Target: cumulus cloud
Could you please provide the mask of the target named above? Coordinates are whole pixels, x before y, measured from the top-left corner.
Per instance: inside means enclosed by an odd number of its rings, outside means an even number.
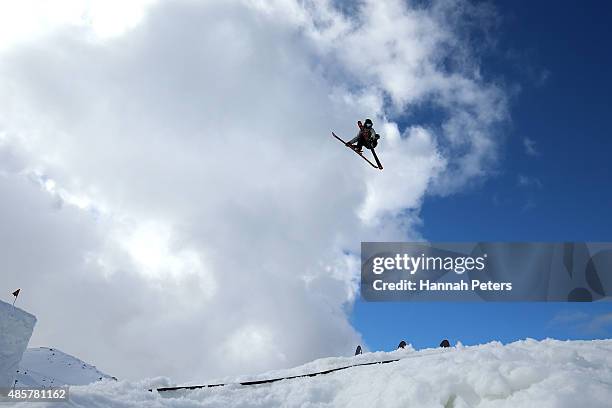
[[[474,10],[461,2],[440,1],[427,8],[411,8],[401,1],[364,1],[349,16],[325,1],[220,1],[138,2],[129,6],[121,23],[103,30],[105,13],[76,3],[41,32],[12,34],[0,49],[0,172],[3,278],[7,288],[23,287],[22,306],[40,317],[32,343],[54,346],[92,362],[113,375],[131,378],[166,374],[180,380],[258,371],[293,365],[324,355],[351,353],[361,338],[346,319],[359,285],[359,241],[418,239],[419,208],[426,193],[449,194],[487,171],[495,160],[499,136],[494,130],[507,116],[503,89],[482,79],[463,31],[462,17]],[[347,137],[356,133],[355,120],[370,116],[383,136],[379,151],[386,169],[381,173],[366,166],[329,136],[330,128]],[[397,119],[421,104],[431,104],[443,117],[438,123],[417,123],[400,130]]]

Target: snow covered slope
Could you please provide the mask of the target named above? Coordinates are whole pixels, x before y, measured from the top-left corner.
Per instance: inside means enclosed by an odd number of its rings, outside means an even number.
[[[440,408],[489,407],[610,407],[612,399],[612,340],[563,342],[554,340],[537,341],[525,340],[506,345],[495,342],[478,346],[414,351],[409,349],[385,353],[368,353],[357,357],[322,359],[294,369],[268,373],[257,378],[293,375],[367,361],[401,358],[398,362],[354,368],[315,377],[281,381],[272,384],[253,386],[230,385],[223,387],[168,393],[147,392],[147,388],[171,385],[167,379],[160,378],[135,382],[102,381],[87,386],[71,387],[71,406],[84,407],[366,407],[436,407]],[[28,404],[33,407],[53,406],[57,405]]]
[[[111,379],[112,377],[99,371],[96,367],[88,364],[74,357],[53,348],[40,347],[36,348],[27,349],[22,358],[17,375],[17,387],[25,388],[30,387],[56,387],[64,385],[84,385],[104,379]]]
[[[33,331],[36,320],[35,316],[28,313],[3,301],[0,301],[0,387],[5,388],[12,387],[19,363],[26,348]]]

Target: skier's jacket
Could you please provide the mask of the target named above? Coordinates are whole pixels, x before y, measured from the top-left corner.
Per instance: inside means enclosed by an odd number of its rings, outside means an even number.
[[[375,148],[378,142],[376,137],[376,133],[373,127],[368,129],[364,126],[362,126],[356,137],[352,139],[349,143],[354,143],[360,140],[363,141],[360,143],[368,148]]]

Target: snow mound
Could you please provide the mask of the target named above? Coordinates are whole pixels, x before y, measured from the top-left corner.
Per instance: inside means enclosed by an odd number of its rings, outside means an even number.
[[[612,400],[612,340],[583,341],[531,340],[527,339],[507,345],[495,342],[477,346],[421,350],[400,350],[390,353],[369,353],[351,358],[322,359],[297,368],[267,373],[256,378],[298,375],[315,370],[359,363],[374,360],[401,359],[394,363],[356,367],[320,376],[281,381],[270,384],[251,386],[234,385],[190,391],[148,392],[148,388],[170,386],[169,379],[159,378],[139,382],[103,381],[85,386],[71,387],[71,406],[88,407],[301,407],[422,407],[455,408],[476,407],[480,408],[519,407],[609,407]],[[44,407],[40,402],[32,407]]]
[[[15,377],[19,363],[26,348],[33,331],[36,320],[34,316],[6,302],[0,301],[0,388],[9,388],[13,386]]]
[[[232,383],[236,383],[274,378],[280,378],[303,375],[320,372],[343,367],[354,366],[369,363],[400,359],[413,355],[415,351],[412,345],[407,345],[405,349],[400,349],[390,352],[371,352],[349,357],[333,357],[318,359],[300,366],[289,369],[277,370],[255,375],[247,375],[235,377],[225,377],[209,380],[206,384]],[[194,382],[182,385],[197,385],[202,383]],[[432,348],[428,350],[421,350],[424,352],[431,352]],[[436,348],[433,352],[439,352]]]
[[[65,385],[85,385],[105,379],[111,379],[112,377],[98,370],[97,368],[59,350],[52,348],[41,347],[27,349],[22,358],[16,378],[17,382],[16,386],[21,388],[34,387],[40,388],[57,387]]]

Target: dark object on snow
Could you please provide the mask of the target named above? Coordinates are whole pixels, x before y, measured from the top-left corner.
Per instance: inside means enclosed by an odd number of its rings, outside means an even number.
[[[446,339],[442,340],[442,341],[439,346],[443,348],[447,348],[450,347],[450,344],[448,340]]]
[[[298,378],[303,378],[319,376],[348,369],[349,368],[391,363],[399,361],[399,359],[394,359],[392,360],[370,362],[335,368],[319,372],[287,377],[259,380],[228,384],[221,383],[217,384],[199,385],[168,387],[156,388],[158,392],[182,390],[190,390],[206,388],[221,387],[228,385],[240,385],[245,386],[267,384],[284,380],[290,380]],[[147,391],[152,392],[152,388]]]
[[[360,345],[358,345],[355,351],[355,355],[359,355],[362,354],[362,349]]]
[[[403,349],[407,346],[407,344],[403,339],[399,344],[397,348],[400,349],[400,348]]]

